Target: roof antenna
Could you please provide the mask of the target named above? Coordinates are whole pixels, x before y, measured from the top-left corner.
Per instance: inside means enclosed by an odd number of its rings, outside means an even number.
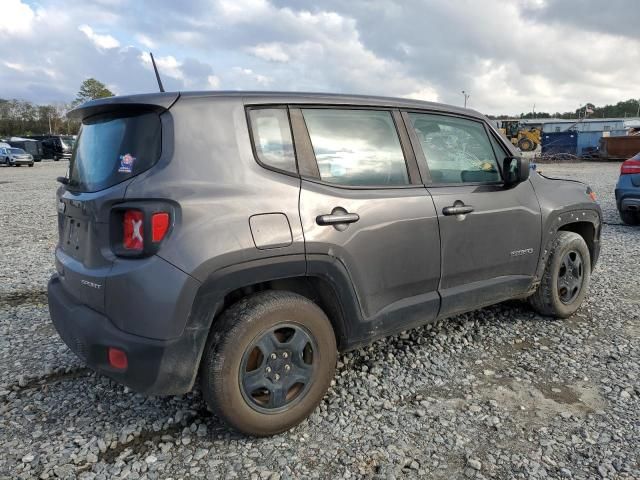
[[[158,84],[160,92],[165,92],[159,73],[154,59],[153,54],[149,52],[153,66]]]

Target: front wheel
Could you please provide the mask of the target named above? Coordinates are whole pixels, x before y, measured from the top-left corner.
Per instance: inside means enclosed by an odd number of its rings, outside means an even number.
[[[572,315],[581,306],[589,286],[591,270],[591,263],[589,250],[583,238],[575,232],[561,231],[556,234],[552,244],[550,254],[539,286],[535,293],[529,298],[529,302],[536,311],[543,315],[566,318]]]
[[[237,430],[249,435],[266,436],[280,433],[298,424],[312,413],[324,396],[334,375],[337,354],[335,337],[331,323],[321,309],[308,299],[295,293],[280,291],[266,291],[246,297],[230,307],[214,325],[205,349],[201,374],[202,391],[208,406],[218,417]]]

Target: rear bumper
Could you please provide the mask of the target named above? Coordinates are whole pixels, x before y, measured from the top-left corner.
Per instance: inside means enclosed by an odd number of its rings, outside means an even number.
[[[105,316],[78,302],[67,293],[56,274],[50,279],[48,287],[48,299],[51,318],[54,325],[63,340],[72,351],[89,366],[138,392],[150,394],[179,394],[187,392],[191,389],[195,380],[201,355],[207,335],[206,330],[196,329],[185,329],[180,337],[170,340],[157,340],[127,333],[119,329]],[[126,352],[128,360],[128,368],[124,371],[110,367],[108,360],[108,347],[114,347]]]
[[[620,209],[629,211],[640,212],[640,191],[636,198],[631,197],[623,198],[620,203]]]
[[[622,175],[619,179],[615,189],[615,196],[618,210],[625,210],[640,211],[640,174],[636,174],[634,175]]]

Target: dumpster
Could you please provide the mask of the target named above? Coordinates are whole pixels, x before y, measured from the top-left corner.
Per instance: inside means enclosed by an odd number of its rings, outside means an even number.
[[[555,132],[543,133],[542,138],[542,155],[550,154],[566,154],[577,155],[577,142],[578,136],[576,131],[565,131],[563,132]]]
[[[640,152],[640,136],[618,136],[616,137],[602,137],[600,141],[600,157],[604,159],[615,160],[625,160]]]

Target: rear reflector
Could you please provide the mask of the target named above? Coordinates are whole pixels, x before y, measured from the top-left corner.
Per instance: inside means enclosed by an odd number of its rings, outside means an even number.
[[[112,347],[108,347],[108,357],[109,365],[114,368],[121,370],[126,370],[128,366],[128,361],[127,356],[125,352],[119,349]]]
[[[143,233],[144,235],[143,224],[144,217],[142,212],[138,210],[128,210],[124,213],[123,220],[123,247],[127,250],[142,250],[144,246]]]
[[[169,214],[165,212],[161,212],[152,214],[152,242],[156,243],[162,240],[166,234],[169,228]]]
[[[634,158],[629,159],[622,163],[621,168],[621,175],[629,174],[633,174],[640,173],[640,159],[638,159]]]

